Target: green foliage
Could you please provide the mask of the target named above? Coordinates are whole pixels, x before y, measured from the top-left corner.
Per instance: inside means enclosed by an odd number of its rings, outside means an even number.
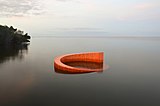
[[[32,38],[27,34],[29,33],[24,34],[24,32],[20,30],[15,29],[11,26],[12,27],[4,26],[0,25],[0,45],[4,45],[17,44],[22,44],[24,42],[31,42],[28,40]]]

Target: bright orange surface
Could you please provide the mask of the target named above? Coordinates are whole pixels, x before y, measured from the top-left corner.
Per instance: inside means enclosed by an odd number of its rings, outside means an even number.
[[[76,73],[80,73],[95,72],[101,72],[103,69],[103,67],[101,68],[92,69],[91,67],[91,69],[87,68],[79,68],[70,66],[65,64],[65,63],[70,62],[92,62],[96,63],[103,64],[103,52],[88,52],[90,53],[85,53],[69,54],[65,55],[57,57],[58,58],[55,58],[54,62],[54,66],[56,70],[60,70],[65,72]]]

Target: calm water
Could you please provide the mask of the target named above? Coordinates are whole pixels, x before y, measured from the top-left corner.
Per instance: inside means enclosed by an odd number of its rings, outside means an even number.
[[[0,53],[0,105],[3,106],[59,106],[118,106],[159,106],[160,104],[159,97],[160,99],[160,83],[159,85],[160,77],[160,39],[149,39],[145,38],[141,39],[113,38],[33,38],[30,45],[28,47],[20,48],[24,50],[5,48],[1,48]],[[91,51],[103,51],[105,54],[105,64],[109,65],[110,69],[105,70],[101,73],[73,74],[68,74],[56,73],[53,68],[53,62],[55,57],[61,55],[69,53],[85,52],[89,52]]]

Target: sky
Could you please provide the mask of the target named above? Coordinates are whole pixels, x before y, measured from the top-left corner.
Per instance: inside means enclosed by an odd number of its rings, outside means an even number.
[[[153,37],[156,36],[160,37],[160,0],[127,0],[129,1],[123,0],[0,0],[0,24],[4,25],[13,26],[23,30],[27,32],[33,36],[57,36],[64,35],[69,36],[67,35],[82,36],[90,35],[103,36],[149,36]]]

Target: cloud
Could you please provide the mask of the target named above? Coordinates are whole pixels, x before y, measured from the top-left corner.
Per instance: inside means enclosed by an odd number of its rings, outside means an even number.
[[[1,16],[6,17],[17,16],[32,15],[36,15],[41,13],[42,11],[41,12],[41,7],[38,1],[36,0],[0,0],[0,11],[1,9],[0,16],[3,17]]]
[[[76,0],[55,0],[58,1],[63,2],[74,1],[78,1]]]
[[[123,12],[120,12],[122,13],[117,15],[119,16],[117,16],[119,20],[126,20],[124,21],[129,20],[153,20],[158,19],[155,17],[159,17],[159,10],[158,12],[159,8],[159,4],[157,3],[158,4],[154,3],[145,2],[143,3],[138,3],[128,6],[124,8],[123,7]]]
[[[143,4],[138,4],[134,6],[135,9],[142,10],[146,10],[154,8],[156,5],[157,4],[145,3],[141,3]]]
[[[55,0],[58,1],[65,2],[68,1],[72,1],[70,0]]]

